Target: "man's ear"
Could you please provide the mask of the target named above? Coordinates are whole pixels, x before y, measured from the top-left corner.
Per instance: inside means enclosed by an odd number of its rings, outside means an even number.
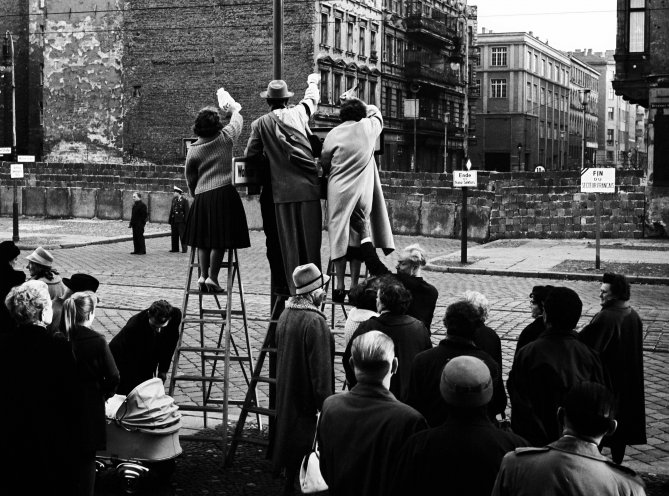
[[[556,415],[557,415],[558,424],[560,428],[561,433],[565,426],[565,413],[564,408],[560,406],[557,411]]]
[[[392,362],[390,372],[391,370],[391,374],[395,374],[397,372],[398,366],[398,358],[396,357],[394,357]]]
[[[606,435],[611,435],[616,431],[617,427],[618,424],[616,420],[612,419],[609,422],[609,428],[607,431]]]

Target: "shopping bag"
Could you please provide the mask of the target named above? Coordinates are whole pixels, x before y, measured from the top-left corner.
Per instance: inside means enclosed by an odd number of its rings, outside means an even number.
[[[311,494],[326,491],[329,487],[323,478],[320,469],[320,458],[317,439],[318,431],[318,427],[320,419],[320,412],[317,419],[315,432],[311,450],[308,454],[304,456],[300,469],[299,475],[300,489],[303,494]]]

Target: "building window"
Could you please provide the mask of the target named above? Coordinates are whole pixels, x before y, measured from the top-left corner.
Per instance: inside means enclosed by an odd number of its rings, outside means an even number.
[[[645,26],[645,0],[630,0],[629,21],[629,52],[633,53],[644,52]]]
[[[397,111],[399,117],[399,112],[401,112],[403,108],[403,99],[402,90],[397,88],[396,93]]]
[[[358,79],[358,85],[357,92],[358,98],[364,101],[368,101],[368,99],[366,95],[366,80],[362,79]]]
[[[553,70],[553,64],[550,62],[548,62],[548,72],[546,75],[549,80],[552,76]]]
[[[394,63],[393,38],[391,35],[386,35],[386,44],[384,52],[385,57],[383,58],[389,63]]]
[[[370,51],[375,54],[376,54],[377,48],[376,43],[377,35],[377,31],[373,29],[370,32]]]
[[[365,39],[366,35],[366,31],[364,27],[359,27],[359,44],[358,51],[359,55],[364,56],[366,55]]]
[[[529,82],[527,82],[526,85],[527,86],[526,91],[526,97],[527,101],[532,102],[532,84]]]
[[[333,100],[333,104],[338,104],[339,100],[339,97],[343,92],[341,88],[342,80],[342,75],[340,74],[335,74],[334,77]]]
[[[385,102],[386,112],[385,112],[388,117],[392,117],[392,96],[393,92],[391,87],[386,87],[385,96]]]
[[[615,94],[614,90],[612,86],[611,85],[608,89],[608,99],[610,100],[614,100],[615,98]]]
[[[352,22],[349,22],[347,28],[347,51],[352,52],[353,50],[353,30],[354,26]]]
[[[334,33],[334,47],[341,50],[341,24],[342,20],[339,18],[335,18]]]
[[[405,41],[403,40],[397,39],[396,42],[396,54],[395,58],[397,61],[396,63],[399,65],[403,65],[404,63]]]
[[[372,105],[376,105],[376,91],[377,83],[374,81],[370,81],[369,84],[369,96],[368,103]]]
[[[321,96],[320,103],[325,104],[330,103],[329,94],[329,77],[330,73],[326,70],[321,70],[321,77],[320,90]]]
[[[614,119],[614,108],[612,107],[608,107],[607,110],[607,119],[612,120]]]
[[[541,76],[545,76],[546,74],[546,60],[542,58],[541,63],[540,74]]]
[[[545,88],[541,88],[540,91],[540,104],[542,105],[546,105],[546,90]]]
[[[544,121],[540,121],[540,126],[539,130],[540,134],[540,138],[545,138],[545,123]]]
[[[538,55],[535,54],[534,56],[533,63],[532,71],[535,73],[537,73],[538,69]]]
[[[328,35],[329,17],[327,13],[322,13],[321,16],[321,44],[324,45],[328,45]]]
[[[507,84],[506,79],[491,79],[491,98],[507,98]]]
[[[347,91],[355,86],[355,77],[353,76],[347,76],[346,79],[346,86],[345,91]]]
[[[491,47],[491,66],[507,66],[507,47]]]
[[[553,92],[550,90],[548,90],[548,95],[547,106],[550,107],[554,106],[553,101]]]
[[[526,68],[529,72],[531,70],[531,66],[532,56],[531,51],[527,51],[526,56]]]

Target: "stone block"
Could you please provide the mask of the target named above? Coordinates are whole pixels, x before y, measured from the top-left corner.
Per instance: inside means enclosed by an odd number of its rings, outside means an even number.
[[[122,198],[121,191],[109,189],[98,189],[96,216],[101,219],[117,220],[122,218]]]
[[[13,215],[13,210],[14,194],[12,186],[0,186],[0,215],[7,216]],[[17,188],[17,202],[19,214],[20,216],[22,213],[22,206],[23,188]]]
[[[421,205],[422,201],[396,200],[389,200],[387,203],[389,216],[392,228],[394,233],[399,234],[414,235],[420,233],[420,225]]]
[[[471,240],[483,242],[488,240],[490,235],[489,231],[490,207],[474,207],[467,205],[467,238]],[[458,206],[456,210],[455,232],[460,233],[462,229],[461,218],[461,212],[462,206]],[[501,229],[507,232],[513,232],[513,219],[507,219],[507,221],[511,220],[511,223],[505,227],[501,225]]]
[[[96,214],[97,189],[89,188],[70,188],[70,207],[71,215],[76,218],[93,218]]]
[[[45,204],[46,208],[46,217],[67,217],[71,216],[70,207],[69,188],[47,188],[45,191],[46,200]]]
[[[30,216],[45,216],[45,189],[40,187],[27,187],[23,189],[23,214]]]
[[[171,205],[173,197],[173,192],[151,192],[147,195],[149,200],[142,200],[147,204],[149,215],[149,221],[157,223],[168,223]]]
[[[454,203],[442,203],[440,204],[427,202],[423,202],[421,211],[420,228],[420,233],[425,236],[440,237],[455,237],[455,221],[456,207]]]

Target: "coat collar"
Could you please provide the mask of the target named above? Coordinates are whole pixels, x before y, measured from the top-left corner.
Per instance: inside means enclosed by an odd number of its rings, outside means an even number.
[[[439,342],[439,346],[454,346],[473,349],[477,349],[478,348],[475,343],[471,340],[460,336],[450,335],[447,334],[446,338]]]
[[[390,401],[398,401],[392,392],[391,392],[380,384],[364,383],[358,382],[348,393],[356,396],[381,398]]]
[[[322,316],[327,319],[326,315],[310,302],[305,299],[305,298],[293,296],[288,299],[285,305],[286,309],[312,311]]]
[[[593,443],[580,439],[570,435],[565,435],[556,441],[548,445],[548,448],[600,461],[608,461],[608,459],[599,452],[597,446]]]

